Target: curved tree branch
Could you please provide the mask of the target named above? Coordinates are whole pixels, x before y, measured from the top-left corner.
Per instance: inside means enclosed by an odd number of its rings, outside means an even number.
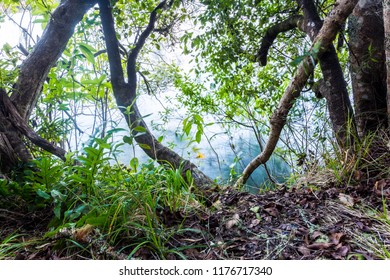
[[[33,129],[28,126],[23,118],[19,114],[17,109],[12,102],[4,90],[0,89],[0,114],[12,124],[12,127],[27,137],[31,142],[45,150],[57,156],[65,161],[65,157],[66,151],[59,147],[55,146],[48,141],[39,136]]]
[[[308,79],[314,70],[317,60],[313,60],[313,57],[306,57],[300,64],[293,79],[285,91],[279,103],[278,107],[273,114],[270,121],[271,125],[270,135],[263,152],[250,162],[244,170],[242,175],[235,185],[237,187],[244,185],[250,176],[257,167],[267,162],[272,154],[278,141],[282,130],[286,122],[288,114],[295,101],[299,96]],[[313,46],[320,46],[318,56],[320,59],[332,43],[335,38],[340,27],[351,13],[359,0],[340,0],[337,1],[333,10],[326,18],[322,27],[318,34],[313,41]]]
[[[141,34],[134,48],[130,53],[127,63],[127,69],[128,83],[125,82],[119,49],[119,44],[116,35],[115,26],[109,0],[99,0],[100,14],[102,22],[104,35],[106,39],[107,54],[109,59],[112,85],[115,97],[119,108],[124,115],[133,137],[143,150],[150,158],[154,159],[163,164],[168,164],[174,168],[183,167],[184,171],[190,170],[194,180],[195,185],[202,189],[207,188],[213,184],[212,180],[200,171],[194,164],[189,161],[184,159],[176,153],[163,145],[156,139],[148,128],[140,113],[136,103],[137,79],[136,61],[139,53],[145,44],[146,40],[153,31],[157,18],[158,11],[166,6],[167,1],[161,2],[151,13],[148,25]],[[142,131],[140,134],[140,129],[134,129],[140,126]],[[169,1],[168,6],[174,2]]]
[[[256,56],[256,60],[258,60],[263,67],[267,64],[267,58],[269,50],[279,33],[281,33],[289,31],[298,27],[300,24],[299,22],[303,20],[303,17],[299,15],[294,15],[286,20],[279,23],[269,28],[266,33],[262,40],[261,46]]]
[[[148,24],[144,31],[141,34],[136,43],[134,48],[132,49],[127,62],[127,72],[129,73],[133,71],[134,68],[135,70],[136,65],[136,61],[138,57],[139,53],[145,44],[146,40],[154,30],[157,19],[158,11],[164,8],[166,4],[166,1],[161,1],[154,9],[151,13]]]

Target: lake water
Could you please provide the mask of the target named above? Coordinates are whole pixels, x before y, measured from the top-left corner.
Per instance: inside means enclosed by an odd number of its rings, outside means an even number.
[[[143,96],[138,99],[138,105],[141,112],[144,116],[152,114],[144,119],[156,137],[164,136],[163,144],[172,147],[174,151],[183,157],[190,160],[198,166],[205,174],[221,183],[228,183],[234,176],[238,176],[249,162],[260,153],[260,148],[254,136],[250,131],[237,129],[232,131],[229,136],[221,125],[214,124],[205,128],[205,133],[208,137],[203,136],[200,143],[191,140],[191,135],[187,136],[183,134],[181,130],[182,126],[180,115],[184,113],[182,109],[176,112],[176,118],[172,118],[168,122],[163,123],[158,112],[162,110],[162,105],[154,97],[148,96]],[[268,169],[272,177],[279,182],[283,182],[290,174],[290,168],[284,161],[277,157],[273,156],[267,164]],[[130,161],[135,155],[141,163],[145,162],[149,159],[140,148],[126,144],[120,148],[123,152],[118,154],[118,160],[124,164],[128,165]],[[262,185],[270,183],[268,176],[263,166],[260,166],[252,175],[246,184],[249,191],[256,192]],[[113,141],[122,141],[123,137],[129,134],[125,132],[116,133]],[[82,126],[88,133],[88,127],[91,127],[89,122],[85,118]],[[127,124],[122,117],[118,127],[127,129]],[[164,124],[165,131],[153,129],[155,127]],[[210,116],[206,122],[213,121]],[[194,135],[197,131],[192,131]]]

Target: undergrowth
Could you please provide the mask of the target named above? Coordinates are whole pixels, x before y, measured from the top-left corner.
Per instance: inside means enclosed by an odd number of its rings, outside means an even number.
[[[336,142],[333,143],[331,148],[326,152],[322,154],[322,158],[316,159],[312,162],[307,163],[305,168],[303,174],[292,174],[288,181],[288,185],[301,185],[316,188],[335,186],[354,186],[372,181],[380,180],[384,178],[390,178],[390,140],[388,132],[384,131],[377,131],[360,138],[355,136],[355,143],[349,149],[345,150],[339,148]]]
[[[195,210],[202,208],[202,198],[194,194],[191,175],[188,171],[183,177],[181,169],[176,170],[157,165],[152,161],[141,165],[135,165],[138,161],[132,161],[132,167],[117,163],[115,156],[121,145],[108,142],[109,136],[103,139],[95,139],[78,155],[68,155],[66,163],[47,156],[35,160],[19,174],[14,174],[12,180],[0,180],[0,202],[2,206],[22,209],[28,207],[27,211],[50,209],[52,216],[45,237],[54,239],[58,236],[68,236],[67,241],[58,243],[55,247],[69,255],[74,254],[88,258],[97,258],[88,248],[86,237],[100,239],[106,247],[113,246],[123,248],[117,253],[126,254],[127,258],[133,258],[140,249],[146,250],[156,258],[165,259],[170,253],[185,258],[181,251],[188,248],[183,248],[170,246],[170,242],[174,235],[193,230],[189,228],[184,228],[181,223],[167,227],[167,221],[163,221],[165,215],[174,215],[182,217],[182,221]],[[16,245],[12,241],[19,237],[18,232],[4,239],[0,247],[0,259],[9,257]],[[83,235],[79,235],[84,230]]]
[[[95,138],[78,154],[68,154],[66,163],[45,155],[20,168],[10,179],[0,179],[0,208],[8,209],[14,213],[31,213],[50,210],[51,218],[47,225],[43,238],[28,239],[23,231],[4,234],[0,232],[3,239],[0,243],[0,259],[16,258],[19,252],[31,248],[42,248],[50,245],[59,257],[95,259],[158,259],[177,258],[186,259],[186,252],[204,245],[192,245],[192,239],[187,243],[177,242],[178,237],[193,233],[201,236],[208,234],[185,223],[187,217],[194,215],[201,215],[205,207],[204,199],[194,191],[191,174],[180,169],[167,168],[152,161],[139,165],[137,158],[131,159],[128,166],[119,163],[116,158],[122,144],[111,144],[109,135],[103,139]],[[386,183],[384,179],[390,177],[389,139],[384,136],[379,138],[372,135],[355,144],[356,153],[352,156],[344,152],[337,152],[325,156],[325,165],[321,169],[317,164],[302,177],[301,182],[314,190],[331,186],[351,186],[371,182],[377,189]],[[382,188],[382,208],[369,210],[365,208],[358,211],[350,206],[345,206],[344,212],[369,218],[375,222],[375,231],[381,235],[368,234],[366,236],[354,235],[353,229],[349,234],[357,245],[378,258],[386,259],[390,257],[389,248],[382,240],[388,240],[389,221],[388,204]],[[355,258],[365,257],[359,254],[351,256]]]

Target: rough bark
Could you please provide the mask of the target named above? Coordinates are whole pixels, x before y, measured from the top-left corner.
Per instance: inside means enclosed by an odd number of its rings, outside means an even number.
[[[22,117],[27,120],[36,104],[41,92],[42,86],[50,70],[61,55],[74,32],[74,28],[82,19],[84,15],[98,0],[87,0],[83,1],[75,0],[62,0],[60,4],[51,15],[50,20],[41,38],[36,45],[31,53],[22,64],[20,68],[20,73],[12,94],[11,99],[17,106],[19,112]]]
[[[60,4],[52,14],[49,22],[41,38],[33,50],[22,64],[20,68],[20,72],[16,83],[13,88],[12,93],[10,98],[16,109],[19,115],[23,120],[20,124],[25,124],[34,108],[41,93],[42,86],[50,70],[54,65],[62,53],[74,31],[75,26],[81,21],[86,11],[96,4],[97,0],[87,0],[83,1],[73,0],[62,0]],[[15,129],[15,118],[9,120],[3,116],[0,120],[0,143],[0,170],[6,172],[10,170],[20,161],[24,162],[33,159],[24,142],[23,135],[29,136],[34,138],[33,131],[22,130],[26,128]],[[31,139],[36,144],[42,147],[47,144]]]
[[[359,1],[349,19],[349,29],[350,65],[356,120],[359,135],[363,136],[370,132],[373,132],[382,126],[387,126],[386,81],[386,71],[384,41],[383,14],[382,0],[372,0],[368,1]]]
[[[189,161],[184,159],[176,153],[163,145],[156,139],[148,128],[141,115],[138,109],[136,101],[137,81],[137,76],[136,63],[139,52],[143,47],[147,39],[153,31],[158,15],[158,11],[173,3],[172,2],[162,1],[152,12],[150,16],[149,24],[141,34],[133,49],[130,51],[127,63],[127,71],[128,83],[124,78],[124,71],[122,67],[118,41],[116,35],[115,27],[110,4],[108,0],[99,0],[100,13],[103,27],[110,67],[112,85],[117,104],[124,116],[127,122],[133,137],[140,146],[149,157],[158,161],[159,163],[166,164],[174,168],[183,167],[184,172],[190,170],[194,180],[194,184],[199,188],[206,189],[212,185],[213,181],[198,169],[194,164]],[[142,127],[141,131],[135,127]]]
[[[28,151],[19,131],[15,129],[11,121],[8,117],[9,113],[5,105],[1,101],[0,104],[0,156],[0,171],[6,174],[10,171],[20,162],[26,162],[32,159],[30,152]],[[0,89],[0,95],[6,95],[5,91],[2,89]]]
[[[8,139],[7,134],[0,132],[0,174],[2,173],[6,174],[11,171],[12,166],[13,166],[17,163],[18,159],[14,150],[11,144]]]
[[[41,137],[31,128],[27,125],[25,121],[20,115],[17,109],[12,102],[4,90],[0,89],[0,116],[3,121],[6,120],[10,123],[9,131],[1,131],[6,134],[10,131],[14,132],[18,132],[27,137],[31,142],[45,150],[57,156],[65,161],[66,159],[65,157],[66,151],[59,147],[57,147]]]
[[[323,81],[321,84],[321,96],[326,98],[332,125],[335,135],[339,145],[342,149],[348,149],[353,142],[353,133],[351,134],[348,132],[355,129],[353,111],[349,97],[347,87],[341,66],[339,62],[335,48],[331,45],[328,50],[324,53],[320,60],[321,69],[323,74]],[[276,37],[279,33],[288,31],[297,28],[304,32],[313,40],[318,33],[322,25],[322,21],[317,12],[313,0],[300,0],[297,1],[302,8],[304,16],[297,15],[290,18],[271,27],[264,36],[260,50],[258,51],[257,58],[262,65],[266,65],[268,51]]]
[[[338,58],[335,48],[332,43],[319,59],[321,69],[323,76],[322,90],[321,94],[325,97],[334,133],[340,147],[345,150],[352,146],[354,140],[354,136],[356,136],[353,110],[349,96],[342,68],[338,59]],[[313,0],[301,0],[301,6],[304,13],[304,22],[302,27],[312,40],[313,42],[323,24],[321,19],[318,14]],[[338,26],[341,30],[342,25]]]
[[[236,183],[236,187],[243,185],[256,168],[267,162],[274,150],[279,139],[282,130],[286,122],[288,114],[296,99],[299,97],[302,90],[308,79],[314,70],[316,61],[310,57],[306,57],[300,64],[293,79],[285,91],[279,103],[279,106],[273,114],[270,121],[271,126],[270,135],[263,152],[250,162],[245,168],[241,177]],[[320,60],[323,55],[331,45],[337,34],[340,28],[352,11],[358,1],[359,0],[340,0],[336,2],[333,10],[326,18],[322,27],[313,41],[313,46],[320,45],[318,56]]]
[[[383,5],[384,30],[384,36],[385,54],[386,58],[385,59],[386,63],[387,77],[387,108],[388,122],[388,126],[390,126],[390,0],[384,0]]]

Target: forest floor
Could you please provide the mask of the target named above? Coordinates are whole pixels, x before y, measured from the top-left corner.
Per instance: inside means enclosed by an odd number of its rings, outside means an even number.
[[[171,238],[164,246],[173,250],[180,248],[180,254],[168,253],[164,256],[168,259],[177,259],[181,258],[209,260],[224,259],[292,259],[298,260],[315,259],[390,259],[390,220],[388,212],[390,199],[390,179],[370,180],[357,186],[344,186],[338,187],[330,183],[317,189],[302,186],[289,189],[285,188],[256,195],[227,188],[210,196],[209,206],[192,214],[179,212],[173,213],[168,209],[159,212],[159,218],[167,229],[173,229]],[[0,209],[0,249],[0,254],[14,244],[16,249],[5,258],[16,259],[128,259],[129,253],[136,245],[121,251],[127,244],[109,245],[98,229],[88,225],[76,230],[66,230],[52,237],[44,237],[53,211],[44,211],[29,213],[16,213],[8,210]],[[132,255],[132,259],[154,259],[158,258],[155,250],[151,250],[149,246],[142,246]],[[78,244],[78,250],[64,249],[68,243]],[[15,239],[4,242],[5,238],[17,232]]]

